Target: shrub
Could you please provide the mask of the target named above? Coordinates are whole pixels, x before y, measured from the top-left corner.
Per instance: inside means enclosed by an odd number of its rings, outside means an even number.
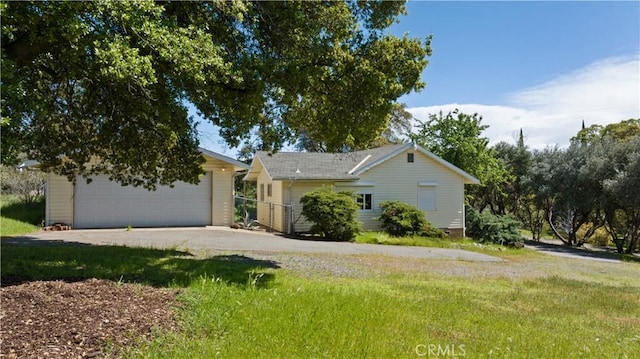
[[[320,234],[329,239],[343,241],[351,241],[362,229],[361,223],[357,221],[357,213],[358,207],[354,199],[354,194],[351,192],[335,192],[332,187],[323,187],[321,188],[304,194],[300,200],[303,207],[301,212],[309,221],[313,223],[311,230],[313,233]]]
[[[612,236],[608,233],[604,227],[599,227],[601,228],[596,229],[594,233],[590,236],[587,242],[593,245],[605,247],[608,246],[613,245]],[[593,223],[587,223],[580,228],[577,233],[578,238],[583,238],[587,231],[593,227]]]
[[[390,234],[396,236],[403,236],[413,234],[419,234],[422,230],[428,226],[428,222],[423,212],[416,207],[400,201],[385,201],[379,204],[383,211],[378,219],[381,223],[381,227]]]
[[[512,217],[508,215],[504,216],[499,216],[488,213],[481,213],[471,207],[467,207],[466,211],[467,235],[482,243],[492,243],[517,247],[522,247],[523,240],[519,231],[518,222]]]
[[[444,239],[448,237],[447,233],[446,233],[440,229],[435,227],[429,223],[428,226],[423,228],[420,233],[421,236],[432,238]]]

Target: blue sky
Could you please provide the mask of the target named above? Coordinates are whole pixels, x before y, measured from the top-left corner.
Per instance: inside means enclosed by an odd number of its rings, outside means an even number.
[[[483,123],[491,126],[483,133],[494,143],[501,141],[513,142],[519,129],[523,128],[527,144],[534,149],[557,145],[564,146],[579,129],[583,118],[587,124],[606,124],[640,116],[640,2],[527,2],[438,2],[412,1],[407,4],[408,15],[400,17],[400,22],[389,29],[391,34],[423,38],[433,33],[433,54],[422,77],[427,84],[423,91],[400,98],[417,119],[426,120],[429,114],[458,108],[467,113],[478,113],[483,116]],[[237,151],[227,149],[214,133],[204,133],[203,146],[233,156]]]
[[[519,129],[523,128],[527,142],[534,149],[557,144],[563,147],[579,128],[583,118],[587,125],[612,123],[640,115],[640,2],[413,2],[407,3],[408,15],[400,18],[400,22],[391,28],[391,33],[400,36],[406,32],[411,37],[423,37],[433,33],[433,54],[422,77],[428,86],[421,92],[405,96],[399,100],[406,103],[416,118],[424,120],[432,113],[459,108],[464,112],[478,112],[490,127],[484,134],[494,143],[502,140],[512,142]]]

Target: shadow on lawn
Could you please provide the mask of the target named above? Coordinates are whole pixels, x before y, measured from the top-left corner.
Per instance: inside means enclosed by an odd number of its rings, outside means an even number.
[[[38,226],[44,221],[45,215],[45,201],[44,197],[41,197],[30,203],[15,202],[9,203],[2,206],[2,216],[23,222]]]
[[[226,282],[244,287],[250,284],[260,288],[269,287],[275,278],[274,274],[265,272],[265,269],[279,269],[278,262],[256,259],[241,255],[219,255],[206,258],[197,258],[188,252],[171,249],[117,246],[100,246],[66,242],[34,240],[27,237],[2,239],[1,266],[1,286],[15,285],[26,282],[44,280],[59,280],[71,282],[94,278],[130,283],[138,283],[161,287],[173,286],[184,287],[203,277],[214,277]]]

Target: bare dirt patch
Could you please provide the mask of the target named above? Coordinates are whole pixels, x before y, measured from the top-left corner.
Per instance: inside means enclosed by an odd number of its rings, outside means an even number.
[[[90,279],[72,283],[58,281],[35,281],[1,288],[0,333],[0,358],[81,358],[104,357],[110,354],[117,354],[118,349],[148,336],[154,328],[166,330],[175,330],[177,326],[173,310],[176,305],[177,290],[163,289],[131,284],[120,284],[105,280]]]

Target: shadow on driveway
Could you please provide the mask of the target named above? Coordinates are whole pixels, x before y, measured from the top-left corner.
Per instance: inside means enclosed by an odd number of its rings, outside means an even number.
[[[619,262],[623,260],[623,258],[636,262],[640,262],[640,258],[624,256],[623,255],[605,250],[594,249],[570,247],[563,244],[552,243],[529,240],[525,240],[525,245],[530,248],[535,249],[542,252],[565,257],[578,258],[612,262]]]

